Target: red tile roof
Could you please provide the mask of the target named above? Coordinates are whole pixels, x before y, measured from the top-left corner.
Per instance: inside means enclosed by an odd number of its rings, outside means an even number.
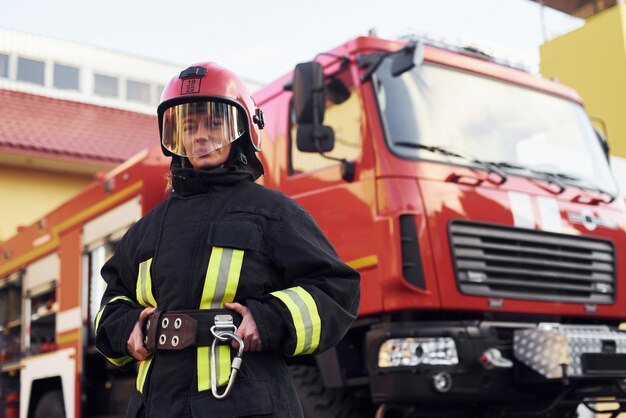
[[[156,116],[71,101],[57,99],[21,92],[0,89],[0,148],[14,152],[28,152],[51,158],[68,158],[114,164],[121,163],[143,149],[158,144],[159,138]]]

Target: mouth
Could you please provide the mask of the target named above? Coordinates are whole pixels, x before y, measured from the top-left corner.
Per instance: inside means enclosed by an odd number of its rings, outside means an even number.
[[[197,141],[194,143],[193,150],[193,154],[197,156],[202,156],[208,154],[210,151],[208,144],[204,141]]]

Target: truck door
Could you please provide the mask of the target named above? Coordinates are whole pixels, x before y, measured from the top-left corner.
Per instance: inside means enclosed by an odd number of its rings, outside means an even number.
[[[314,152],[301,152],[296,145],[296,134],[298,126],[296,122],[293,101],[291,101],[287,154],[287,170],[283,171],[281,183],[283,191],[292,197],[314,217],[343,260],[359,270],[363,281],[368,280],[373,284],[378,282],[373,278],[377,273],[380,253],[374,237],[375,191],[373,159],[368,131],[365,120],[361,92],[354,80],[349,66],[325,77],[326,107],[323,125],[332,127],[335,135],[335,145],[333,150],[324,155]],[[380,306],[380,293],[372,286],[362,288],[361,313]],[[343,180],[341,163],[336,159],[343,159],[355,164],[355,175],[351,181]]]

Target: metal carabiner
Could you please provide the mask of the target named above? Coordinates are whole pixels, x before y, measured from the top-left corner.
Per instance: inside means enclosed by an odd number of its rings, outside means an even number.
[[[233,332],[227,331],[215,332],[213,326],[211,330],[215,338],[212,343],[211,348],[210,362],[211,384],[212,395],[217,399],[223,399],[227,397],[231,390],[238,372],[242,363],[242,356],[244,349],[244,341]],[[231,365],[231,374],[226,388],[222,394],[219,394],[217,384],[216,355],[215,356],[217,341],[229,341],[234,340],[238,342],[238,350],[237,354],[233,359]]]

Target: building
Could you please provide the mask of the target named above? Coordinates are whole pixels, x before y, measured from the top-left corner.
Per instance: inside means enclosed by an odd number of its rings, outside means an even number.
[[[623,116],[623,110],[626,105],[626,23],[626,5],[623,0],[579,0],[575,1],[553,0],[543,0],[543,4],[574,16],[586,19],[584,25],[577,29],[545,42],[540,48],[541,72],[545,77],[557,78],[560,82],[575,88],[581,96],[596,128],[606,136],[610,145],[611,165],[622,194],[626,197],[626,120]]]
[[[89,184],[97,173],[108,171],[144,149],[158,143],[156,108],[165,83],[185,65],[169,63],[74,42],[55,39],[0,28],[0,142],[0,186],[5,204],[0,205],[0,241],[14,234],[19,226],[30,224]],[[252,91],[261,86],[257,83],[247,82]]]

